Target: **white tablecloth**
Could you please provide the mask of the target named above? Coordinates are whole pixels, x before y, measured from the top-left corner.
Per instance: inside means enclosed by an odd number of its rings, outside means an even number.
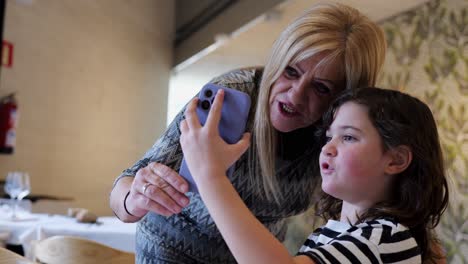
[[[99,217],[97,223],[93,224],[77,222],[75,218],[57,215],[36,214],[22,215],[23,220],[15,221],[0,216],[0,232],[5,231],[9,232],[10,236],[6,243],[16,245],[22,245],[27,257],[31,256],[30,248],[32,240],[41,240],[45,238],[57,235],[63,235],[76,236],[92,240],[109,246],[118,249],[129,252],[134,252],[135,246],[135,239],[136,223],[123,223],[115,217]]]

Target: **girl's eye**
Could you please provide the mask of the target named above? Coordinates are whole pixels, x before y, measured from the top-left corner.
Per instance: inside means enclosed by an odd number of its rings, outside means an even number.
[[[326,136],[325,138],[327,143],[331,141],[332,137],[330,136]]]
[[[284,71],[286,77],[292,79],[299,77],[299,75],[297,71],[297,70],[290,66],[287,66]]]
[[[357,139],[354,137],[349,135],[345,135],[344,137],[343,135],[343,140],[346,141],[354,141]]]
[[[314,86],[317,91],[321,94],[329,94],[331,93],[331,89],[323,83],[319,82],[314,82]]]

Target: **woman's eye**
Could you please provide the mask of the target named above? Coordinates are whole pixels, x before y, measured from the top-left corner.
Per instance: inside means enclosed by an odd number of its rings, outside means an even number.
[[[284,71],[285,74],[287,78],[295,78],[299,77],[299,75],[297,71],[298,70],[296,70],[292,67],[291,66],[287,66]]]
[[[331,89],[327,86],[324,84],[319,82],[315,82],[314,85],[315,88],[319,93],[324,94],[329,94],[331,93]]]
[[[326,136],[325,138],[327,143],[331,141],[332,137],[330,136]]]

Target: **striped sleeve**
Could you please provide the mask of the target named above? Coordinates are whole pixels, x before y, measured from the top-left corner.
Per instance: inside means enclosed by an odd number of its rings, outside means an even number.
[[[323,233],[311,235],[301,248],[298,255],[305,255],[309,257],[317,263],[415,263],[421,263],[420,251],[418,246],[409,229],[397,223],[383,219],[381,220],[371,221],[359,224],[355,226],[351,226],[345,230],[340,230],[339,235],[332,237]],[[322,230],[328,230],[327,225]],[[327,231],[328,234],[334,234],[330,231]],[[317,243],[319,240],[326,243]]]
[[[409,230],[405,227],[399,224],[393,223],[389,223],[388,220],[385,224],[384,222],[381,229],[381,234],[379,242],[380,256],[383,263],[398,263],[402,262],[409,263],[421,263],[421,259],[420,250],[414,238]],[[384,220],[378,220],[383,222]]]
[[[322,245],[315,248],[311,248],[307,251],[300,252],[299,254],[308,256],[317,263],[330,263],[334,264],[345,263],[379,263],[379,253],[375,246],[366,242],[370,242],[362,237],[354,237],[350,235],[343,235],[327,244]]]

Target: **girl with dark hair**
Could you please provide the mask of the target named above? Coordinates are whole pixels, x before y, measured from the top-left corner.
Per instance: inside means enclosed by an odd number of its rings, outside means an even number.
[[[219,91],[206,125],[201,127],[195,112],[196,99],[189,104],[186,111],[186,118],[181,124],[181,145],[190,170],[196,182],[203,200],[229,248],[239,263],[420,263],[424,261],[436,261],[438,257],[431,246],[435,238],[432,233],[448,203],[448,185],[444,172],[442,154],[436,124],[429,108],[422,101],[401,92],[376,88],[364,88],[346,91],[334,101],[324,117],[319,135],[324,144],[320,153],[319,164],[322,180],[323,195],[317,204],[317,213],[326,219],[327,223],[309,236],[296,257],[291,257],[285,248],[252,214],[242,201],[225,174],[226,169],[250,146],[250,136],[249,132],[236,144],[228,145],[219,137],[217,129],[224,92]]]

